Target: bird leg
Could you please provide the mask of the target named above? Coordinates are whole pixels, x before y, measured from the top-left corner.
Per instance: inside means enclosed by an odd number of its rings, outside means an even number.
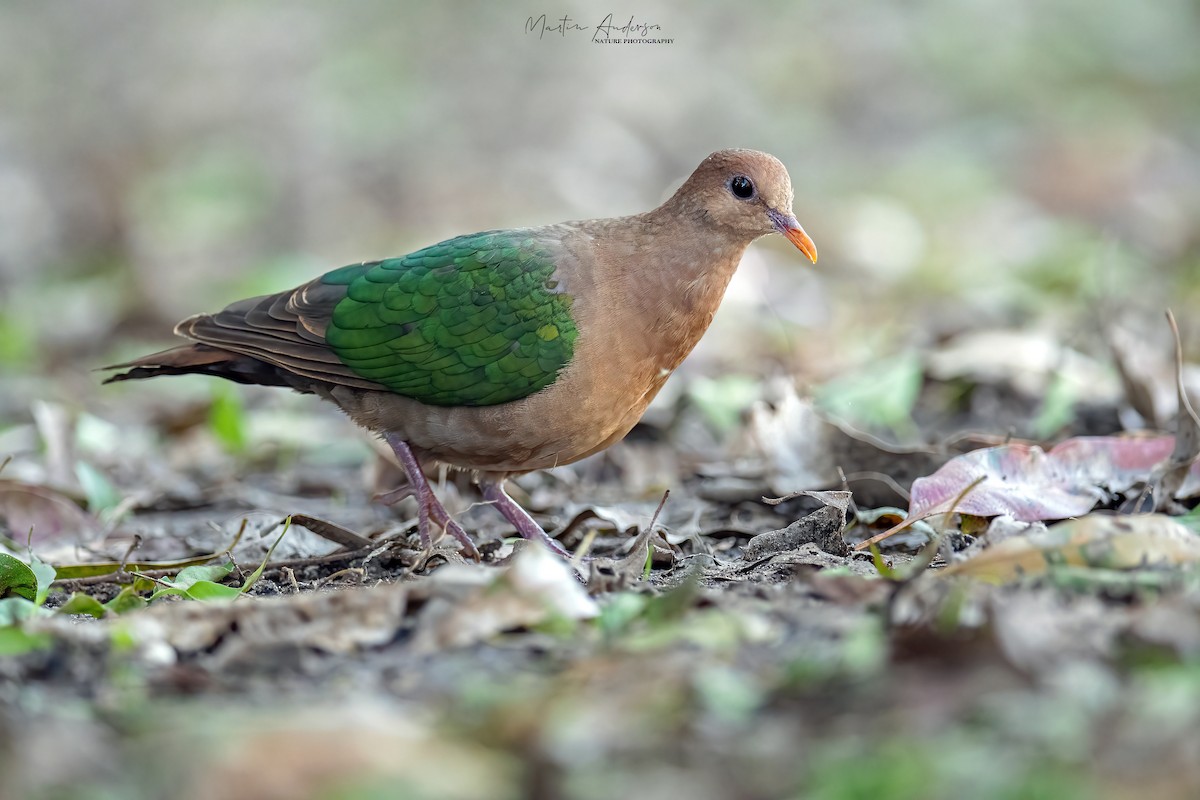
[[[523,538],[540,542],[554,552],[566,558],[571,556],[556,539],[551,538],[533,518],[517,503],[504,490],[503,480],[481,482],[481,488],[484,498],[490,503],[512,524]]]
[[[432,545],[432,526],[436,524],[456,539],[469,557],[479,561],[479,553],[475,545],[460,525],[452,519],[433,491],[414,453],[407,443],[393,433],[385,433],[384,438],[395,454],[408,479],[409,485],[387,493],[379,498],[386,503],[393,503],[411,495],[416,499],[418,510],[418,531],[422,545],[428,550]]]

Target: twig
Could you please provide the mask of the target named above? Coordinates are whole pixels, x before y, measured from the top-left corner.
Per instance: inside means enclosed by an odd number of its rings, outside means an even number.
[[[269,563],[264,567],[264,571],[301,568],[308,566],[316,566],[353,560],[370,554],[374,547],[352,551],[339,551],[328,555],[280,561]],[[70,579],[55,583],[59,586],[70,587],[111,583],[122,583],[120,578],[130,574],[113,572],[101,575]],[[140,575],[150,578],[163,577],[179,572],[179,568],[140,571]]]
[[[669,496],[669,489],[664,492],[647,528],[638,535],[631,546],[629,554],[616,562],[617,569],[627,569],[634,565],[639,565],[647,559],[651,548],[650,540],[656,531],[656,524]]]
[[[130,544],[120,561],[120,565],[117,571],[118,575],[126,574],[126,567],[133,552],[139,548],[142,542],[142,538],[140,534],[134,534]]]
[[[1155,510],[1169,509],[1176,503],[1175,495],[1184,482],[1190,467],[1200,453],[1200,421],[1192,407],[1184,385],[1183,366],[1183,350],[1178,327],[1172,312],[1168,308],[1166,316],[1174,341],[1174,361],[1178,408],[1175,423],[1175,440],[1172,455],[1155,471],[1159,473],[1152,481],[1155,485]]]
[[[873,471],[861,471],[842,476],[844,485],[848,486],[848,480],[876,480],[886,485],[907,501],[911,498],[909,491],[905,490],[895,479],[885,473]],[[841,473],[841,468],[839,467],[839,473]]]
[[[959,505],[969,492],[973,490],[986,479],[986,475],[981,475],[965,487],[956,497],[945,512],[931,512],[919,517],[907,517],[895,526],[854,546],[854,551],[860,551],[866,549],[879,542],[890,537],[917,522],[940,513],[948,516],[953,513],[955,508]]]
[[[359,549],[374,545],[373,541],[355,532],[329,521],[303,514],[293,514],[289,516],[293,524],[304,528],[326,540],[336,543],[347,549]],[[283,524],[283,519],[277,525]]]
[[[353,551],[338,551],[327,555],[287,560],[269,563],[264,567],[264,572],[277,569],[289,568],[293,569],[311,566],[317,566],[348,561],[367,556],[377,547],[373,544],[372,546]]]
[[[349,567],[337,571],[321,579],[314,584],[314,588],[320,588],[337,579],[351,575],[358,576],[360,586],[365,576],[366,572],[363,568]]]
[[[897,570],[892,571],[895,587],[886,600],[883,618],[885,627],[891,628],[894,623],[895,609],[901,593],[923,575],[936,558],[946,534],[950,517],[966,495],[984,480],[986,476],[981,476],[961,491],[944,514],[946,520],[941,529],[935,530],[933,535],[918,552],[915,558],[906,565],[903,574],[897,575]],[[872,557],[882,563],[882,555],[877,547],[871,546]]]
[[[300,593],[300,587],[294,572],[290,567],[285,566],[280,568],[283,575],[295,593]]]
[[[67,579],[55,582],[55,586],[68,589],[81,586],[110,584],[122,584],[130,582],[125,579],[133,576],[133,573],[121,571],[122,572],[112,572],[101,575]],[[140,571],[137,575],[152,579],[166,577],[178,572],[179,568],[172,569],[160,569]]]
[[[583,561],[598,535],[598,529],[594,528],[590,528],[586,532],[581,543],[577,548],[571,559],[571,563],[573,567],[577,568],[581,567]]]

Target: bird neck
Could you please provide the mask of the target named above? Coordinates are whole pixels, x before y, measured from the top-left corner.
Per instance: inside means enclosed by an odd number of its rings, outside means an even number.
[[[673,213],[673,209],[665,206],[636,218],[628,229],[641,232],[637,239],[655,242],[656,246],[631,253],[632,257],[618,261],[624,272],[618,283],[624,287],[627,321],[635,335],[626,340],[660,372],[667,373],[675,369],[697,343],[710,324],[728,285],[749,243],[723,230],[715,229],[698,215]]]

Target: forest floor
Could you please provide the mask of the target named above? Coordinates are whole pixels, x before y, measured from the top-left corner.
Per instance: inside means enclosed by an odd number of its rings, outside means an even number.
[[[371,500],[397,477],[336,412],[307,397],[181,381],[112,390],[80,385],[75,406],[36,400],[44,387],[31,379],[5,398],[0,436],[0,515],[9,539],[0,637],[0,798],[504,798],[541,797],[1072,798],[1195,797],[1200,783],[1200,587],[1185,500],[1163,517],[1126,516],[1155,504],[1152,469],[1126,480],[1116,457],[1083,488],[1044,484],[1022,460],[984,478],[1020,483],[1028,504],[1091,491],[1092,524],[1047,543],[1045,526],[968,508],[977,483],[952,484],[952,499],[873,550],[854,546],[902,521],[919,503],[912,485],[966,451],[1120,431],[1124,397],[1095,395],[1055,405],[1051,387],[1023,384],[1011,373],[956,375],[944,355],[918,362],[906,447],[885,443],[831,422],[786,381],[693,381],[672,390],[626,441],[585,463],[518,478],[517,496],[577,559],[570,563],[517,541],[461,475],[441,476],[440,495],[481,545],[482,563],[465,560],[447,540],[422,553],[410,500],[389,508]],[[1004,541],[1009,557],[984,569],[982,560]],[[1137,522],[1114,533],[1112,519]]]

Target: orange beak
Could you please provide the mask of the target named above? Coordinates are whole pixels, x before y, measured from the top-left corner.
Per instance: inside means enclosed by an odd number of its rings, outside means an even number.
[[[818,254],[814,243],[801,226],[794,216],[784,214],[771,210],[769,214],[776,230],[782,234],[795,246],[809,258],[812,263],[817,263]]]

